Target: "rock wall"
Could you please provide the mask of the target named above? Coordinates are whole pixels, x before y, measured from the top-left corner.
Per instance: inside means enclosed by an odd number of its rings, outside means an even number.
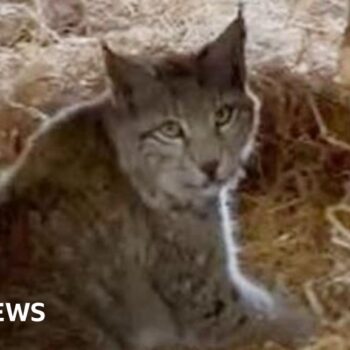
[[[39,120],[62,106],[89,98],[103,90],[105,84],[104,71],[99,45],[100,38],[107,38],[116,51],[133,53],[162,54],[167,51],[187,51],[195,49],[221,31],[236,13],[238,0],[6,0],[0,0],[0,125],[11,125],[11,131],[26,114],[28,120]],[[333,0],[296,1],[286,0],[250,0],[245,2],[245,13],[249,31],[248,50],[249,64],[253,67],[275,61],[282,61],[286,66],[299,71],[322,70],[335,70],[338,48],[346,21],[345,2]],[[0,137],[0,163],[10,161],[4,154],[15,154],[6,141],[2,142]],[[29,134],[36,123],[26,121],[25,135]],[[14,118],[17,112],[23,117]],[[7,132],[3,139],[9,139]]]

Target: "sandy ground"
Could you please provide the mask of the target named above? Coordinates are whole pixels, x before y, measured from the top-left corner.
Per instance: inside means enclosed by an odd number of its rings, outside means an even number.
[[[264,103],[262,114],[263,120],[257,149],[248,170],[247,178],[242,185],[242,258],[246,269],[269,284],[287,288],[300,297],[322,324],[322,330],[313,343],[303,350],[350,350],[350,103],[349,92],[334,83],[346,77],[343,73],[339,75],[338,56],[346,21],[346,2],[337,0],[245,0],[245,11],[248,28],[248,59],[252,80]],[[221,31],[235,15],[237,0],[221,0],[0,0],[0,167],[6,167],[14,161],[24,146],[27,138],[40,123],[60,107],[90,98],[104,89],[105,81],[99,42],[103,37],[119,52],[153,55],[161,55],[168,51],[192,51]],[[268,344],[267,349],[279,349]],[[349,65],[346,57],[342,64]]]

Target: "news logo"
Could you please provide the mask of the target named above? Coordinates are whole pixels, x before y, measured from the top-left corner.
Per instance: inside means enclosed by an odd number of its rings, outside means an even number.
[[[44,310],[45,306],[44,303],[37,302],[35,303],[0,303],[0,322],[26,322],[30,321],[39,323],[44,321],[46,316]]]

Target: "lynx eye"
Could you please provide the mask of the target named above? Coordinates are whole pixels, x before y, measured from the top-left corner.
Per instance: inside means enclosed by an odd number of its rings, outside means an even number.
[[[215,126],[218,128],[220,128],[228,124],[236,114],[233,107],[228,105],[227,105],[218,110],[215,116]]]
[[[182,127],[178,122],[174,121],[168,121],[161,125],[157,130],[161,135],[166,137],[170,139],[176,139],[181,138],[184,136],[184,132]]]

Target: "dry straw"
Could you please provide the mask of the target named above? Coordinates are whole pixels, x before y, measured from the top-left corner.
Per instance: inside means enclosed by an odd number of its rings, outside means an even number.
[[[245,247],[244,258],[252,271],[270,281],[276,279],[279,284],[286,286],[302,296],[309,307],[322,323],[322,330],[312,346],[306,349],[319,350],[348,349],[350,342],[350,191],[350,92],[335,83],[328,77],[300,75],[291,73],[282,66],[270,65],[260,68],[253,80],[253,84],[263,100],[262,123],[255,158],[250,167],[249,175],[242,187],[242,214],[245,231],[243,239]]]

